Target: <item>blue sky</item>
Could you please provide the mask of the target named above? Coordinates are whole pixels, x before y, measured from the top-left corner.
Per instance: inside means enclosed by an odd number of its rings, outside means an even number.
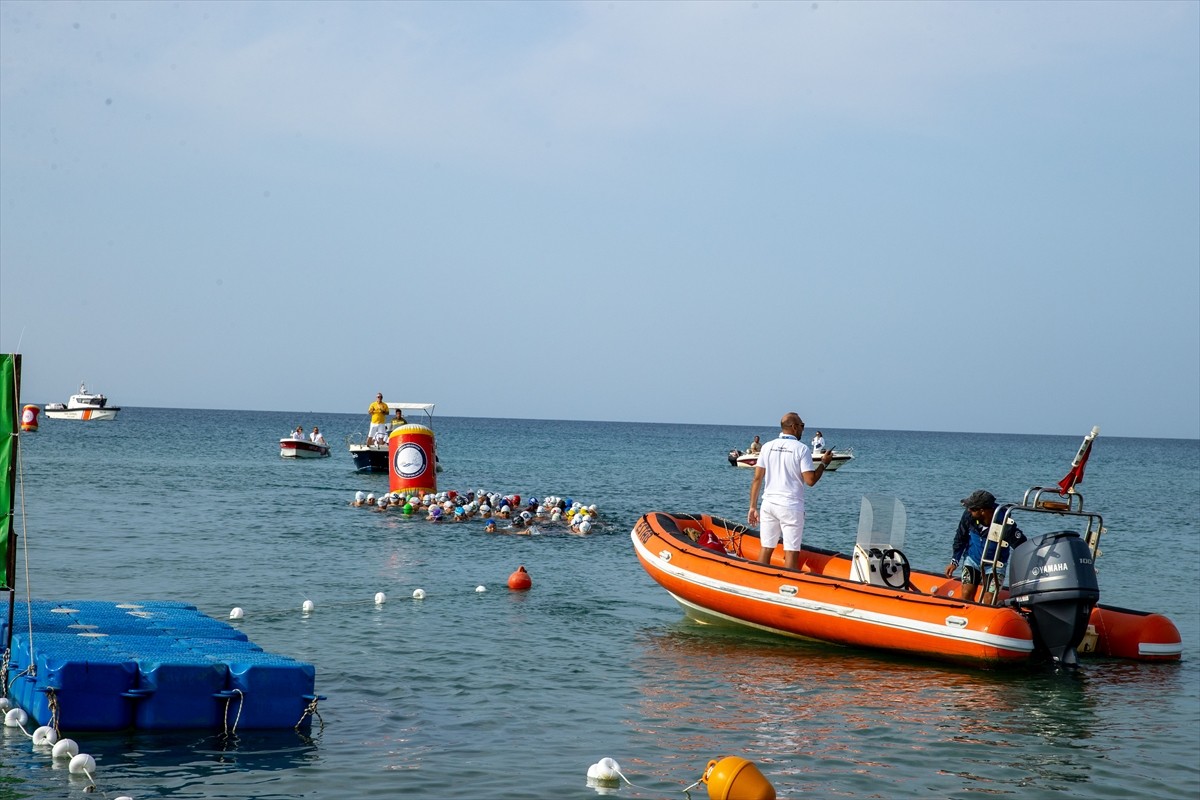
[[[22,2],[0,2],[0,349],[24,353],[24,400],[65,400],[83,378],[119,405],[361,412],[380,389],[390,401],[437,402],[439,415],[766,425],[793,408],[813,427],[1082,434],[1098,423],[1106,435],[1200,438],[1200,4],[1195,2],[951,3],[748,3]]]

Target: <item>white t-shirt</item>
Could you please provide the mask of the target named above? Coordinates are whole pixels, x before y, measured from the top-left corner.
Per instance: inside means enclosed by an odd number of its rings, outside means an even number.
[[[320,444],[324,444],[325,440],[323,434],[315,432],[310,435],[310,439],[312,443]]]
[[[781,434],[777,439],[770,441],[763,446],[756,467],[765,469],[762,502],[770,501],[803,510],[805,485],[802,476],[803,472],[814,470],[810,448],[790,434]]]
[[[813,438],[812,442],[812,446],[814,450],[825,450],[825,441],[823,437],[818,435]]]

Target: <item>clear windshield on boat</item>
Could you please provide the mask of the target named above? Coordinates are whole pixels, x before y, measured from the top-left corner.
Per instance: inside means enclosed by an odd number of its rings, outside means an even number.
[[[869,550],[873,548],[903,550],[906,525],[906,510],[903,504],[898,498],[882,495],[869,494],[863,496],[860,511],[860,516],[856,543]]]

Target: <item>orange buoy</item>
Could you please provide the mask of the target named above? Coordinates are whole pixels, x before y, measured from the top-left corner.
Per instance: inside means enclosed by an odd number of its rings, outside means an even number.
[[[433,430],[425,426],[416,424],[407,424],[394,428],[389,435],[389,490],[406,495],[432,493],[437,492],[436,465],[436,455]]]
[[[776,800],[776,790],[751,761],[735,756],[709,761],[701,781],[707,785],[710,800]]]
[[[510,589],[516,591],[525,591],[530,589],[532,585],[532,581],[530,576],[523,565],[509,576],[507,584]]]
[[[28,404],[23,407],[21,423],[21,430],[28,432],[36,432],[38,429],[38,415],[40,408],[36,405]]]

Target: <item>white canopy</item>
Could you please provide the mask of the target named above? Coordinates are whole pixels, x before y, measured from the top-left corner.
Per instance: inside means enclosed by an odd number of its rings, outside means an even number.
[[[434,408],[436,404],[430,403],[426,404],[420,403],[387,403],[389,410],[394,412],[395,410],[408,411],[419,410],[431,416]]]

